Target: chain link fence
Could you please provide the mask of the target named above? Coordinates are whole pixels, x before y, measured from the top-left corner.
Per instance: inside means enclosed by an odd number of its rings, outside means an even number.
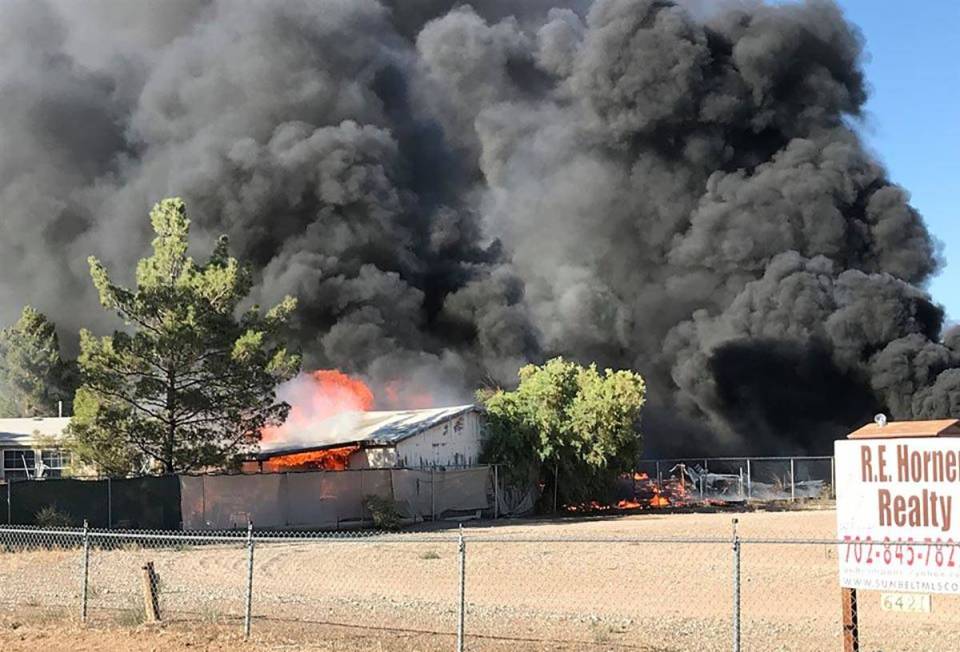
[[[706,537],[540,536],[532,525],[522,537],[501,533],[497,527],[399,534],[337,534],[237,531],[217,533],[148,532],[0,527],[0,609],[7,611],[57,610],[83,622],[134,625],[153,619],[207,623],[242,631],[248,636],[266,635],[339,641],[337,649],[371,649],[389,642],[401,649],[445,650],[546,649],[759,651],[808,652],[841,649],[841,593],[837,581],[838,542],[827,539],[768,539],[735,533]],[[960,623],[960,597],[935,595],[930,613],[908,614],[883,611],[879,592],[859,592],[861,650],[910,652],[955,649]]]
[[[630,489],[635,496],[655,506],[714,503],[736,503],[834,498],[834,457],[817,457],[680,458],[643,460],[637,463]]]

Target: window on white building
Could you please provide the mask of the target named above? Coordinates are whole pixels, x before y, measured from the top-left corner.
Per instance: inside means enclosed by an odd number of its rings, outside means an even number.
[[[34,477],[36,466],[36,456],[35,451],[28,449],[5,449],[3,452],[3,473],[5,479],[26,479]]]
[[[20,480],[45,478],[56,479],[62,477],[64,469],[69,467],[71,460],[70,453],[62,450],[50,449],[37,451],[32,449],[23,448],[3,449],[2,460],[4,478],[8,480]]]
[[[70,465],[71,459],[69,452],[61,450],[43,450],[41,453],[41,460],[43,467],[43,472],[41,477],[48,478],[61,478],[63,474],[63,470]]]

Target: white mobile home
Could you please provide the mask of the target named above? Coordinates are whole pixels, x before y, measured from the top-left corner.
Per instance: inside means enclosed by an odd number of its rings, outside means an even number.
[[[357,449],[350,454],[347,466],[352,469],[373,468],[416,468],[459,467],[477,465],[482,450],[484,433],[482,411],[475,405],[461,405],[451,407],[395,411],[349,412],[313,424],[282,442],[263,443],[256,460],[263,462],[278,457],[328,449],[352,447]]]

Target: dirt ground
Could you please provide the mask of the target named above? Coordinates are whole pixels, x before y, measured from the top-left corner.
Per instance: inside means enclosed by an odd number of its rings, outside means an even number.
[[[451,650],[458,622],[459,558],[455,530],[406,535],[396,540],[274,542],[258,544],[254,552],[253,635],[249,644],[241,639],[248,551],[241,545],[169,545],[153,549],[137,543],[91,551],[88,589],[91,624],[85,629],[78,624],[81,556],[77,548],[0,553],[0,649],[5,650],[231,650]],[[831,539],[835,533],[834,511],[826,510],[696,514],[651,513],[612,517],[468,524],[465,531],[466,648],[470,650],[643,650],[663,652],[731,649],[734,582],[731,518],[737,518],[740,535],[747,539]],[[742,649],[789,652],[816,652],[839,649],[840,606],[835,545],[761,542],[744,544],[741,554]],[[960,629],[960,599],[935,595],[931,614],[893,614],[879,611],[879,594],[861,594],[861,649],[867,652],[924,652],[953,649]],[[141,565],[152,560],[158,572],[163,626],[142,625]]]

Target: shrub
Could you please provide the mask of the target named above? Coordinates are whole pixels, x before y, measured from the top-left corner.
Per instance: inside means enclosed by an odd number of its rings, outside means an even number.
[[[401,524],[402,514],[398,503],[394,500],[375,495],[368,495],[363,498],[363,505],[370,513],[375,527],[379,529],[390,530],[398,530]]]
[[[594,365],[584,367],[557,357],[540,366],[528,365],[519,370],[519,384],[515,390],[482,391],[478,397],[485,405],[487,437],[481,461],[502,465],[505,483],[526,487],[534,477],[543,489],[541,508],[553,505],[553,496],[557,496],[557,506],[612,499],[614,485],[619,474],[633,470],[641,449],[642,440],[639,430],[640,413],[645,401],[646,384],[640,375],[630,371],[600,370]]]
[[[37,525],[43,527],[68,527],[73,524],[69,515],[60,511],[54,506],[45,506],[35,514],[35,520]]]

